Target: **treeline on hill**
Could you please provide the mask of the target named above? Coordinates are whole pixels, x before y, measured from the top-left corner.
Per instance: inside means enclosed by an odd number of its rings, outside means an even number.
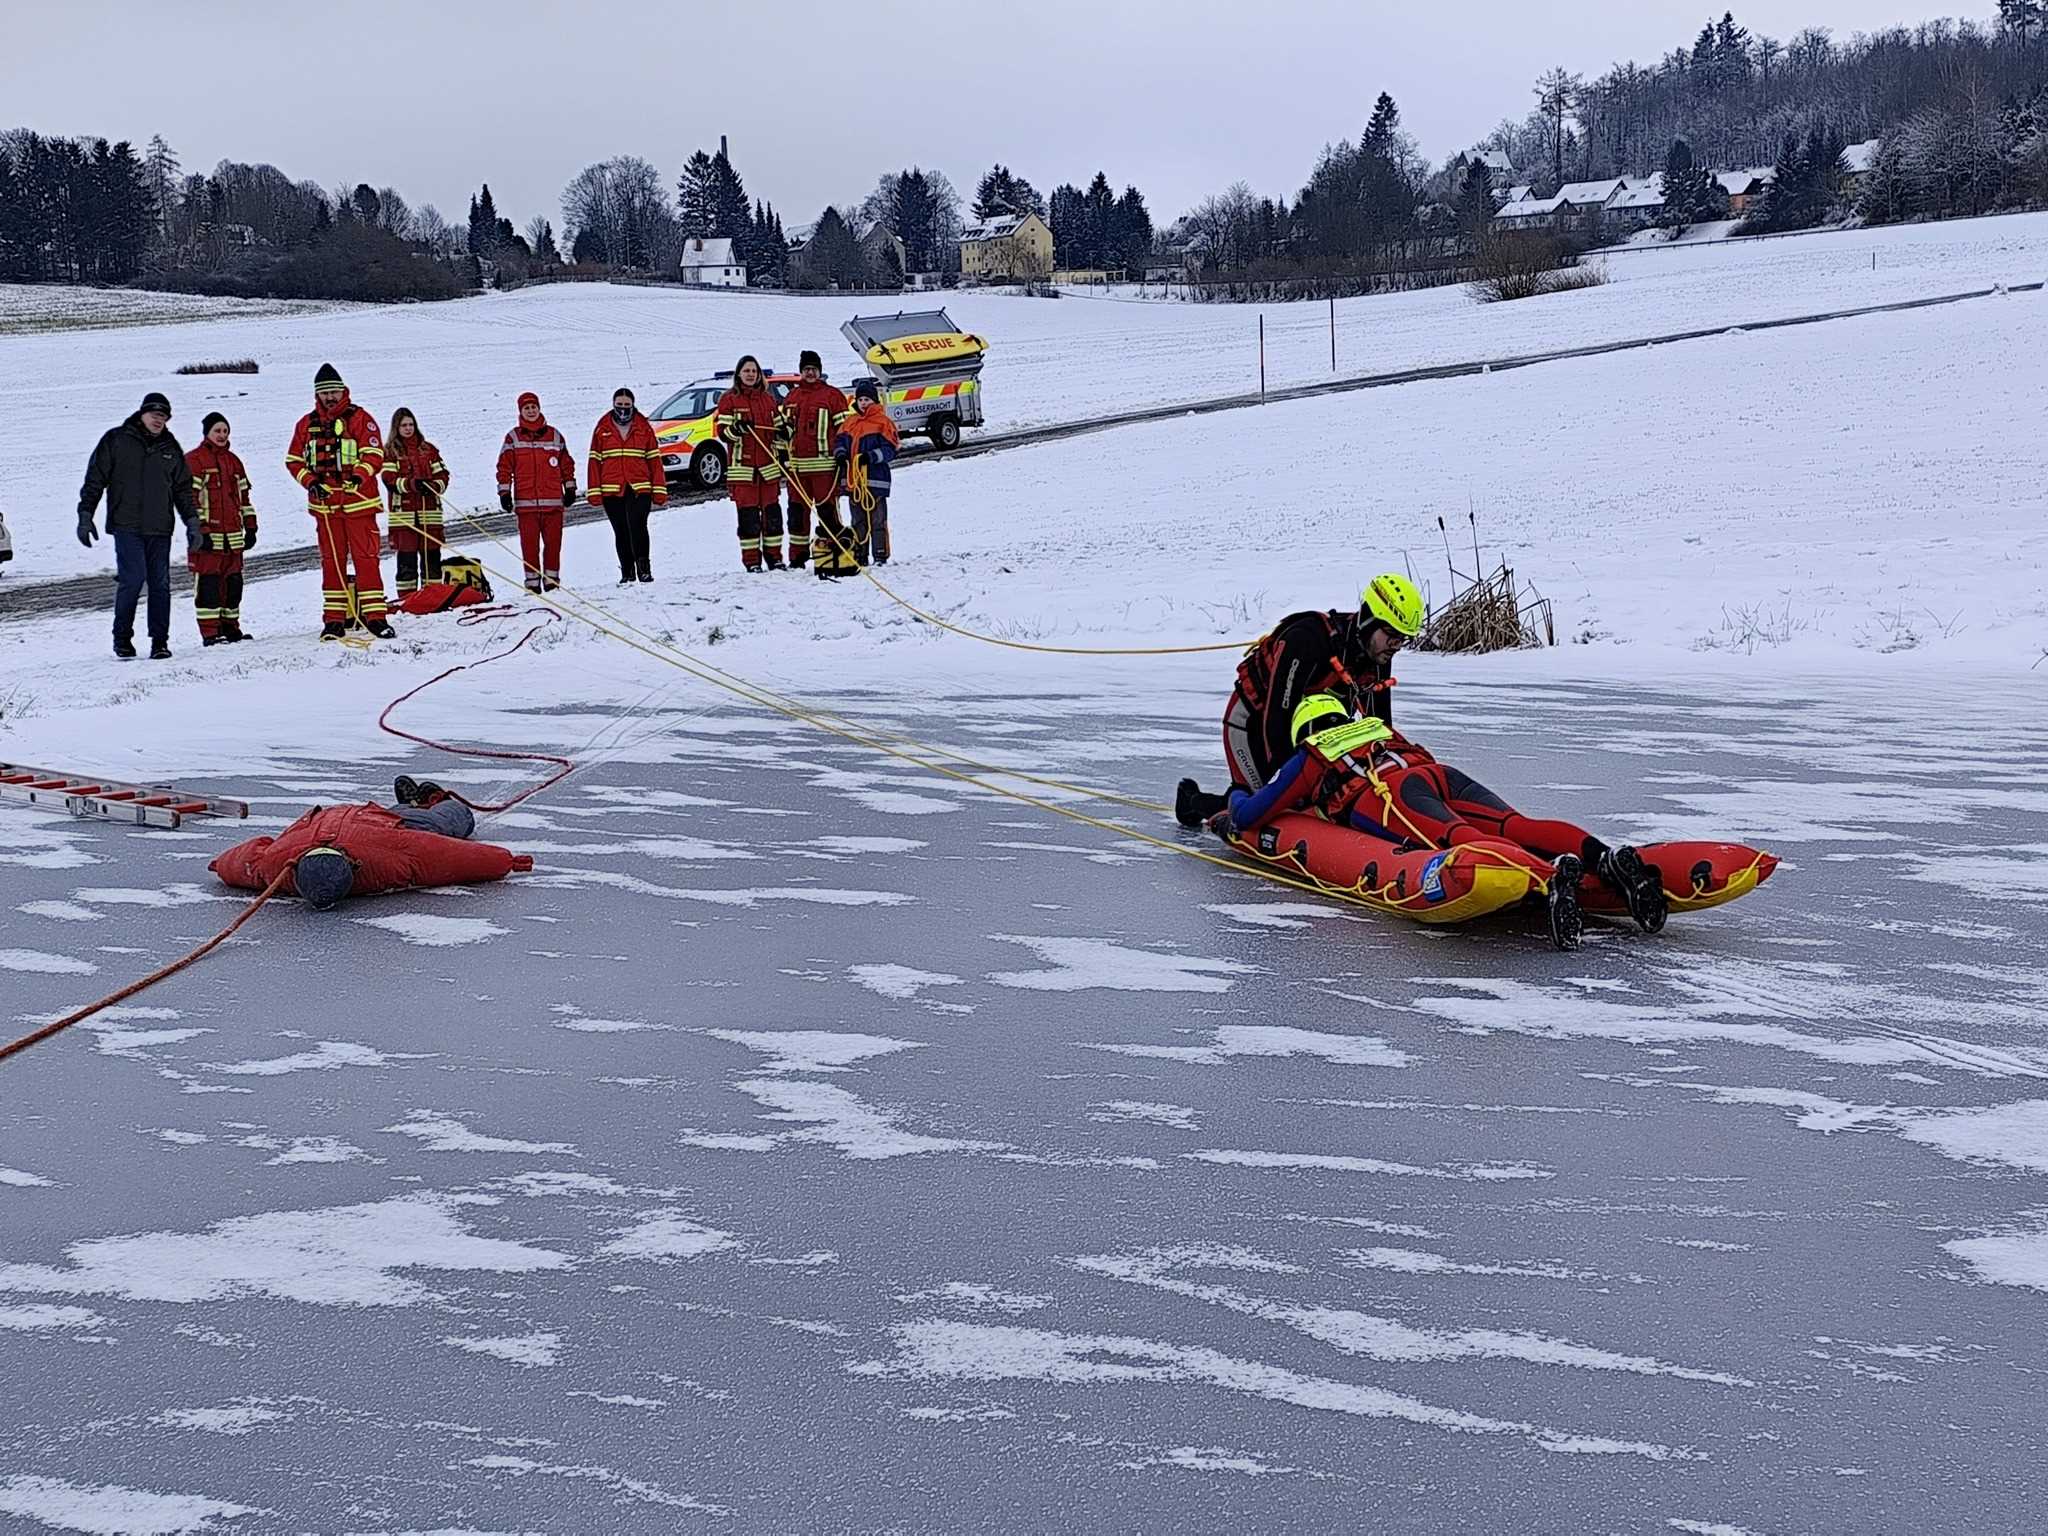
[[[1853,215],[1870,222],[1956,216],[2048,204],[2048,2],[1999,0],[1995,23],[1937,21],[1836,40],[1826,29],[1808,28],[1785,40],[1751,33],[1728,12],[1652,66],[1623,62],[1591,81],[1559,68],[1538,78],[1528,114],[1505,120],[1467,154],[1433,170],[1416,154],[1390,98],[1382,96],[1360,141],[1327,147],[1295,199],[1257,196],[1242,183],[1205,200],[1168,230],[1164,241],[1201,277],[1226,280],[1226,292],[1305,284],[1333,288],[1414,285],[1471,260],[1487,241],[1498,189],[1477,151],[1501,151],[1536,198],[1570,183],[1665,173],[1679,180],[1657,222],[1675,228],[1726,214],[1727,199],[1713,172],[1768,167],[1775,173],[1741,232],[1787,231]],[[1842,149],[1877,140],[1869,165],[1849,175]]]

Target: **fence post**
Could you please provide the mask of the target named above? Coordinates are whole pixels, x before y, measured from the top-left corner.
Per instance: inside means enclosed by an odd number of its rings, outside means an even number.
[[[1330,344],[1331,364],[1333,375],[1337,370],[1335,316],[1334,308],[1335,300],[1334,292],[1330,299],[1330,309],[1329,313],[1330,327]]]
[[[1259,353],[1260,397],[1263,403],[1266,390],[1265,340],[1263,312],[1258,319]]]

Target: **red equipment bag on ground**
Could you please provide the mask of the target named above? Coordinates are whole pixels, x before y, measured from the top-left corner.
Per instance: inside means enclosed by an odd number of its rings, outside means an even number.
[[[403,612],[414,615],[431,614],[488,602],[491,598],[489,592],[469,583],[453,583],[444,580],[426,585],[398,599],[395,606]]]

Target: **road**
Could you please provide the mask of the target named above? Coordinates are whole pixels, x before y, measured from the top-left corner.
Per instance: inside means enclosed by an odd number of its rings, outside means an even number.
[[[77,1529],[50,1516],[128,1491],[164,1530],[664,1532],[678,1530],[2035,1530],[2043,1492],[2048,1084],[2048,854],[2038,836],[2048,736],[1989,693],[1937,700],[1879,731],[1867,700],[1791,686],[1771,698],[1482,681],[1411,688],[1410,720],[1459,711],[1430,744],[1521,800],[1626,836],[1726,830],[1787,858],[1762,892],[1648,940],[1607,928],[1560,956],[1524,921],[1442,933],[1328,905],[755,718],[693,714],[491,827],[541,866],[502,888],[378,900],[322,917],[281,903],[205,966],[0,1068],[0,1527]],[[141,834],[0,810],[6,1033],[113,987],[214,930],[235,910],[204,873],[221,833]],[[1055,698],[973,699],[908,718],[856,697],[848,708],[971,751],[1149,794],[1214,757],[1213,730],[1187,712],[1115,716]],[[270,819],[378,787],[352,767],[312,761],[286,780],[226,784]]]

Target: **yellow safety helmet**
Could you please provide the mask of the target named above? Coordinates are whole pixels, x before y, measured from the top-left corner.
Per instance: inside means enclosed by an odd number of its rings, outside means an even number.
[[[1361,614],[1368,619],[1383,623],[1401,635],[1412,639],[1421,633],[1426,615],[1423,599],[1412,581],[1397,573],[1384,573],[1375,577],[1362,593]]]
[[[1293,712],[1291,723],[1291,739],[1297,746],[1308,736],[1334,723],[1342,723],[1349,720],[1350,712],[1340,699],[1329,693],[1317,693],[1306,696]]]

